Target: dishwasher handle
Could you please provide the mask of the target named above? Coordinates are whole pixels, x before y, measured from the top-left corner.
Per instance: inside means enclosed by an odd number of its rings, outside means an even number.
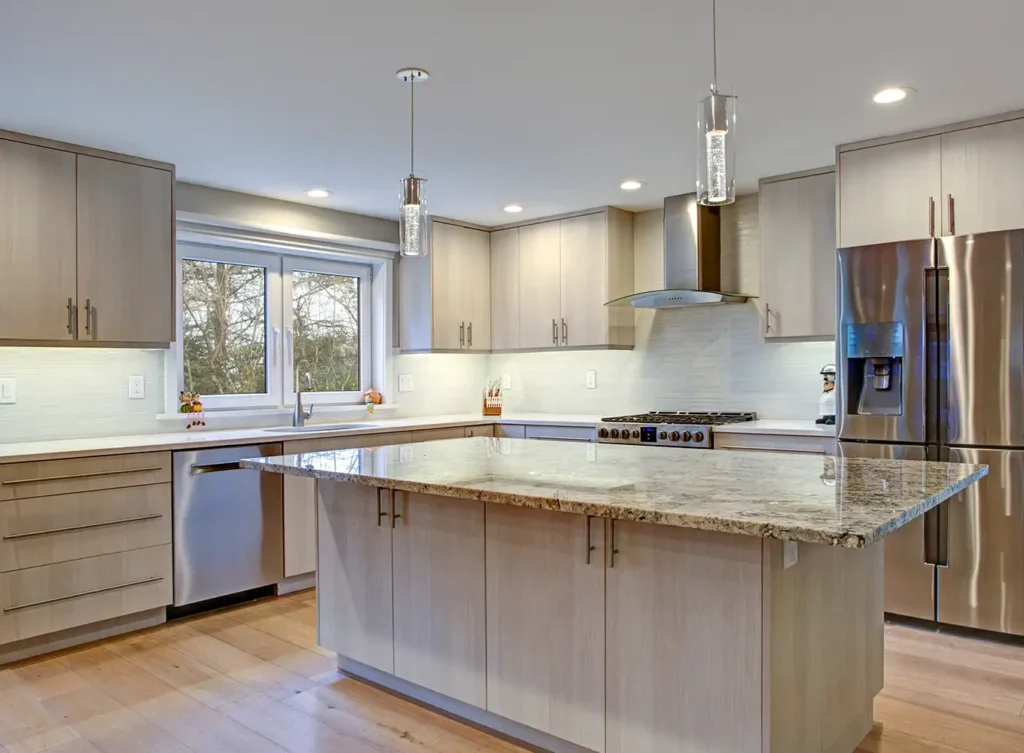
[[[213,473],[238,470],[243,470],[238,461],[225,462],[206,464],[196,464],[191,466],[190,472],[192,476]]]

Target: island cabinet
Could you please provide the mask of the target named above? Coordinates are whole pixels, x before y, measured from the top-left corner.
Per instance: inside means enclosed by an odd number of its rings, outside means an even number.
[[[339,655],[467,704],[482,707],[486,705],[484,538],[484,503],[365,486],[321,483],[319,512],[320,582],[331,584],[318,590],[318,628],[320,644]]]
[[[601,557],[603,538],[603,521],[578,515],[493,504],[487,508],[486,535],[487,623],[487,711],[594,751],[604,751],[605,643],[605,569]]]
[[[0,343],[35,345],[75,345],[166,346],[175,339],[174,284],[174,169],[171,165],[0,131],[0,266]]]

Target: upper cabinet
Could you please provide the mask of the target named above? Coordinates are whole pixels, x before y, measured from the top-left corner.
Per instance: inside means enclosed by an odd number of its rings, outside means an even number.
[[[491,310],[490,233],[439,220],[431,220],[430,254],[426,258],[406,257],[401,260],[399,266],[400,314],[401,325],[400,346],[404,351],[488,351],[491,347]]]
[[[763,318],[765,338],[833,338],[835,329],[835,171],[829,168],[812,173],[761,180],[759,188],[759,212],[761,263],[761,314]]]
[[[609,208],[598,212],[521,227],[519,239],[519,326],[520,348],[527,349],[578,347],[632,347],[634,340],[634,317],[632,308],[606,307],[605,302],[633,292],[633,214],[621,210]]]
[[[492,232],[490,239],[491,326],[491,346],[494,351],[515,350],[520,347],[519,257],[520,249],[520,228],[511,228],[505,230]]]
[[[175,339],[173,166],[12,134],[0,133],[0,259],[5,273],[0,280],[0,341],[9,344],[166,346]]]
[[[934,136],[839,153],[838,183],[840,204],[838,241],[840,248],[922,238],[937,234],[938,206],[942,194],[940,137]]]
[[[75,338],[74,305],[76,297],[76,180],[75,155],[68,152],[0,139],[0,270],[0,340],[69,341]]]
[[[933,237],[1024,228],[1024,192],[1020,188],[1020,176],[1024,168],[1024,119],[1017,118],[972,127],[954,126],[936,135],[914,136],[875,146],[850,145],[838,147],[839,228],[838,243],[842,247]]]

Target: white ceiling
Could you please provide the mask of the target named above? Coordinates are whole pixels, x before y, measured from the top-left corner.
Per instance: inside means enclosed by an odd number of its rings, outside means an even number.
[[[383,216],[396,216],[398,180],[408,171],[408,91],[393,75],[406,64],[428,68],[432,79],[417,89],[418,166],[428,178],[430,211],[486,225],[512,220],[500,207],[514,201],[527,208],[516,220],[610,203],[631,208],[658,206],[663,196],[693,190],[696,104],[706,92],[711,70],[710,0],[220,0],[0,0],[0,127],[175,162],[182,180]],[[1018,0],[719,0],[719,84],[740,96],[737,164],[741,189],[752,190],[759,177],[831,164],[836,144],[1024,107],[1023,3]],[[918,94],[902,104],[883,109],[869,100],[874,90],[889,83],[914,86]],[[322,202],[306,199],[304,189],[324,185],[334,194]],[[640,191],[626,195],[617,185],[630,176],[646,182]]]

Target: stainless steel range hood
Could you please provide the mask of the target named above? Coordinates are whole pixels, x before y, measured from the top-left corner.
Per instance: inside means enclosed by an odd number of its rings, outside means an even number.
[[[608,302],[607,306],[621,306],[630,305],[636,308],[655,309],[702,305],[744,303],[753,296],[722,290],[721,235],[721,215],[724,207],[707,207],[698,205],[696,193],[667,197],[664,201],[665,289],[637,293]]]

